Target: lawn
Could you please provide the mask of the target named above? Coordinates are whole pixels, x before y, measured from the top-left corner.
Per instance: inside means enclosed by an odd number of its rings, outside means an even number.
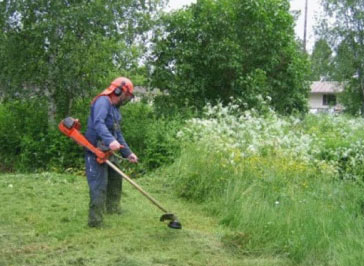
[[[216,218],[208,215],[203,206],[182,200],[174,196],[174,191],[159,178],[146,177],[135,180],[164,205],[177,214],[183,225],[183,230],[174,230],[159,222],[161,212],[125,181],[122,202],[123,214],[105,216],[105,227],[98,229],[87,228],[88,190],[85,177],[47,172],[38,174],[0,174],[0,192],[3,201],[0,207],[0,265],[144,265],[264,265],[291,265],[288,260],[279,258],[246,256],[238,250],[232,239],[226,237],[229,233],[226,228],[219,226]]]

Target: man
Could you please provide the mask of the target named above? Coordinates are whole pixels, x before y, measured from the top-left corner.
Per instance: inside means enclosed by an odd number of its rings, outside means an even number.
[[[90,114],[88,120],[87,130],[85,136],[94,146],[106,148],[116,152],[120,150],[123,157],[134,163],[138,163],[138,157],[131,151],[124,138],[120,129],[121,115],[119,111],[119,107],[126,104],[134,97],[133,93],[133,85],[131,81],[124,77],[119,77],[112,82],[108,88],[94,98],[91,104]],[[103,214],[106,208],[106,213],[121,213],[120,204],[122,184],[122,179],[115,171],[106,164],[98,164],[96,157],[91,151],[86,151],[85,160],[86,158],[86,171],[89,187],[90,199],[88,225],[91,227],[100,227],[103,222]]]

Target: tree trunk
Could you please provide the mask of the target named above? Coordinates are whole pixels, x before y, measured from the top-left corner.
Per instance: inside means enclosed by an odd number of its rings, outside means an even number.
[[[362,99],[361,108],[361,116],[364,117],[364,85],[362,73],[363,72],[359,71],[359,84],[361,92],[361,101]]]
[[[361,90],[362,98],[361,96],[362,100],[361,105],[361,111],[360,109],[361,112],[360,113],[363,118],[364,116],[364,90],[362,84],[361,86]]]
[[[71,97],[68,101],[67,110],[66,114],[67,116],[71,115],[71,111],[73,104],[73,98]]]
[[[307,20],[308,4],[308,0],[306,0],[305,3],[305,7],[304,22],[304,38],[303,43],[305,53],[306,51],[307,35]]]
[[[45,90],[44,89],[46,98],[47,96],[48,118],[48,126],[51,127],[55,126],[57,125],[56,116],[57,110],[57,106],[55,101],[53,97],[53,93],[51,92],[50,91],[48,85]]]

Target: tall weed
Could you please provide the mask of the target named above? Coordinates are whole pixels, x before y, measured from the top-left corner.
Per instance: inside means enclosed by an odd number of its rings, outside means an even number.
[[[204,203],[209,211],[220,218],[221,223],[232,229],[234,233],[224,237],[237,246],[241,252],[248,254],[281,255],[291,258],[296,264],[331,265],[349,265],[345,262],[357,262],[364,259],[364,255],[359,255],[362,246],[360,240],[364,233],[364,222],[361,207],[364,201],[361,168],[361,140],[364,124],[362,119],[354,118],[319,116],[315,117],[307,116],[304,120],[294,117],[281,117],[271,110],[261,114],[253,110],[240,113],[235,105],[226,106],[207,106],[204,118],[190,120],[187,125],[179,134],[182,142],[187,143],[182,149],[180,158],[167,170],[170,181],[176,188],[178,194],[183,197]],[[350,258],[350,248],[356,257]],[[343,163],[344,155],[348,159]]]

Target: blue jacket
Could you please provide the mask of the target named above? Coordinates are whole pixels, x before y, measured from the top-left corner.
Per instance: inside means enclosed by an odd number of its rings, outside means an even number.
[[[108,148],[109,144],[116,139],[124,147],[121,151],[122,156],[126,158],[132,153],[122,134],[120,127],[120,123],[122,118],[118,108],[112,104],[108,96],[100,96],[92,105],[85,135],[88,140],[96,147],[97,146],[97,142],[101,140]]]

